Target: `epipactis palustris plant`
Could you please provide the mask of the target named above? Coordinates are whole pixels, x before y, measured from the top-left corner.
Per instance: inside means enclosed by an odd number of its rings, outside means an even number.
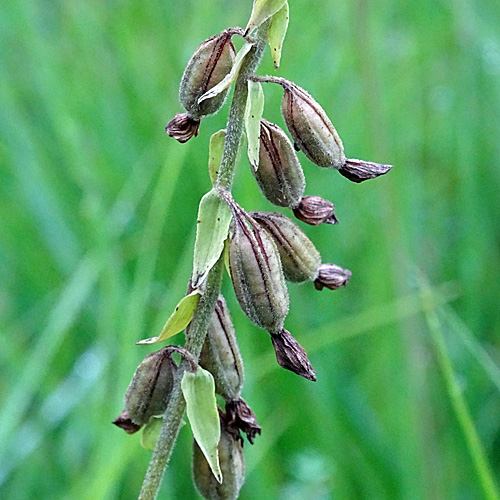
[[[184,112],[177,114],[166,126],[167,134],[182,143],[198,135],[202,117],[219,112],[233,83],[234,91],[226,129],[212,135],[208,157],[209,172],[213,187],[201,200],[198,214],[193,269],[186,294],[180,301],[158,336],[138,342],[143,345],[159,343],[184,330],[186,341],[183,347],[171,345],[147,355],[136,371],[125,396],[125,407],[114,423],[130,434],[142,430],[141,443],[154,452],[139,497],[143,500],[155,498],[186,411],[193,433],[193,477],[197,489],[204,498],[211,500],[236,500],[244,480],[243,434],[251,444],[261,429],[254,414],[241,395],[243,383],[243,364],[226,302],[220,293],[224,262],[228,269],[238,303],[245,314],[255,325],[268,332],[280,366],[312,381],[317,378],[304,349],[284,326],[290,305],[286,282],[312,282],[315,288],[335,290],[346,285],[351,277],[350,271],[332,263],[323,263],[321,255],[296,222],[282,213],[244,210],[232,197],[231,190],[239,147],[246,131],[250,169],[264,197],[276,206],[286,208],[301,222],[313,225],[337,223],[333,203],[315,195],[305,196],[305,178],[297,153],[301,151],[310,161],[321,167],[333,169],[351,181],[360,182],[385,174],[392,166],[346,158],[343,143],[325,111],[308,92],[293,82],[280,77],[255,75],[265,49],[269,43],[276,70],[279,66],[283,40],[287,29],[289,8],[287,0],[255,0],[247,28],[230,28],[202,42],[189,61],[182,77],[179,95]],[[263,118],[264,98],[262,83],[278,84],[283,88],[282,115],[291,139],[283,129]],[[233,37],[241,37],[245,42],[238,52],[233,44]],[[216,393],[225,401],[224,408],[217,407]],[[172,352],[181,354],[181,363],[173,361]]]

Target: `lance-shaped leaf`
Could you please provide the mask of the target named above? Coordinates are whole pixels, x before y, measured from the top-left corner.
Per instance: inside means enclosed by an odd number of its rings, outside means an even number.
[[[219,258],[223,249],[225,239],[227,238],[231,216],[231,212],[226,203],[220,199],[216,190],[212,189],[201,200],[198,214],[196,239],[194,249],[194,259],[192,277],[192,287],[197,288],[203,283],[210,270]]]
[[[231,70],[225,77],[225,78],[216,85],[202,95],[198,100],[198,104],[201,104],[204,100],[212,98],[216,96],[227,89],[236,79],[238,75],[245,57],[251,49],[253,45],[249,42],[245,43],[236,56],[233,66]]]
[[[220,424],[215,395],[215,385],[213,377],[209,372],[198,366],[196,373],[186,371],[183,376],[181,383],[181,387],[186,404],[186,411],[193,433],[195,440],[202,451],[215,477],[219,483],[222,483],[222,474],[220,469],[218,453],[218,446],[220,438]]]
[[[214,187],[216,182],[223,153],[226,131],[225,129],[222,129],[212,135],[210,139],[209,148],[209,159],[208,166],[210,178]]]
[[[199,299],[200,292],[196,290],[181,299],[181,300],[177,305],[174,311],[165,324],[159,336],[139,341],[135,344],[153,344],[163,341],[184,330],[190,322],[192,318]]]
[[[283,7],[287,0],[254,0],[253,8],[249,22],[245,31],[245,35],[251,33],[255,29],[259,27],[262,23],[272,16],[277,12]]]
[[[273,59],[275,69],[278,69],[280,61],[283,42],[286,34],[289,20],[289,10],[288,3],[287,0],[282,8],[272,16],[270,26],[268,32],[268,41]]]
[[[148,423],[144,428],[142,432],[140,441],[142,447],[148,450],[154,450],[155,444],[158,439],[163,421],[163,417],[152,417]]]
[[[264,105],[264,94],[260,83],[249,80],[248,83],[248,95],[245,112],[245,124],[247,137],[248,151],[248,158],[251,165],[257,171],[259,161],[260,131],[260,121],[262,116]]]

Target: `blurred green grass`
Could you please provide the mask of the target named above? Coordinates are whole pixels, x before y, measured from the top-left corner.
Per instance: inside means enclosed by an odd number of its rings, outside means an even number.
[[[291,1],[290,23],[279,74],[306,88],[325,108],[343,138],[347,155],[396,165],[387,176],[358,186],[301,158],[307,178],[307,192],[333,200],[341,223],[334,227],[305,228],[325,258],[354,271],[346,290],[317,293],[310,285],[290,286],[291,310],[286,325],[308,351],[319,376],[315,385],[276,368],[268,337],[251,325],[239,311],[226,276],[224,285],[245,360],[247,379],[243,394],[258,416],[264,432],[253,447],[245,446],[248,474],[241,499],[498,499],[500,479],[500,307],[500,209],[500,7],[496,0],[341,2]],[[162,127],[179,109],[177,86],[188,58],[202,40],[227,27],[246,24],[252,2],[221,0],[172,2],[26,0],[4,3],[0,12],[0,322],[2,337],[0,356],[0,497],[11,499],[136,499],[150,454],[109,422],[121,411],[123,394],[137,364],[148,351],[133,342],[156,333],[184,291],[189,274],[198,200],[209,189],[207,150],[210,134],[225,126],[228,107],[203,121],[199,137],[183,146],[166,137]],[[162,487],[161,499],[196,498],[190,475],[191,434],[184,427]],[[242,157],[233,194],[245,209],[272,209],[263,200]],[[267,85],[265,117],[280,124],[280,90]],[[273,73],[269,52],[259,72]]]

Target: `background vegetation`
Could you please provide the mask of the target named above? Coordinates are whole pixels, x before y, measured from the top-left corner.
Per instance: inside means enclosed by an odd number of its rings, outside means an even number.
[[[254,446],[245,445],[248,474],[241,500],[460,499],[499,498],[500,468],[500,288],[498,284],[500,269],[500,8],[497,0],[378,0],[290,0],[291,19],[279,73],[309,90],[327,111],[343,139],[348,156],[395,164],[393,172],[357,186],[334,172],[316,168],[301,155],[310,194],[321,195],[335,202],[340,225],[306,229],[326,260],[352,269],[353,278],[346,290],[316,292],[311,285],[290,286],[291,310],[286,325],[306,348],[318,373],[318,383],[311,383],[277,368],[268,336],[250,324],[238,308],[227,276],[224,286],[244,355],[247,379],[243,394],[258,416],[264,431]],[[151,453],[140,448],[138,435],[130,437],[109,423],[121,410],[123,394],[137,365],[151,348],[133,345],[137,340],[155,335],[183,293],[189,277],[198,200],[211,187],[206,167],[209,136],[224,126],[228,108],[202,122],[200,136],[183,146],[166,136],[162,127],[180,108],[176,94],[184,66],[199,42],[229,26],[245,25],[251,11],[251,0],[108,0],[23,0],[2,3],[0,14],[0,325],[3,334],[0,356],[0,497],[7,499],[135,499]],[[191,433],[184,427],[161,491],[164,499],[197,499],[190,478]],[[233,194],[245,209],[272,209],[259,192],[243,156]],[[265,117],[281,125],[281,89],[267,84]],[[268,51],[260,73],[273,73]]]

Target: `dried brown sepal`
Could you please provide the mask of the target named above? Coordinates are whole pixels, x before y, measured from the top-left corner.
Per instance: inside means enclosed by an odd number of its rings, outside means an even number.
[[[228,432],[232,433],[236,439],[240,439],[243,447],[243,439],[240,434],[240,431],[246,434],[248,440],[252,445],[256,435],[261,433],[261,428],[257,421],[254,413],[243,398],[240,398],[226,402],[226,407],[225,422]]]
[[[199,131],[200,120],[191,118],[185,113],[179,113],[166,125],[165,129],[168,135],[181,143],[186,143],[192,136],[196,137]]]
[[[346,286],[352,275],[350,270],[341,268],[341,267],[334,264],[322,264],[319,268],[318,276],[314,282],[315,287],[317,290],[321,290],[325,287],[331,290],[335,290]]]
[[[293,209],[293,212],[296,218],[310,225],[315,226],[323,223],[330,224],[336,224],[339,222],[334,212],[334,204],[329,201],[318,196],[307,196],[302,198],[298,206]]]
[[[312,367],[304,349],[286,329],[282,329],[279,333],[271,334],[272,343],[275,350],[277,361],[280,366],[297,374],[311,381],[316,381],[315,371]]]
[[[116,417],[112,422],[113,424],[122,429],[128,434],[133,434],[139,431],[142,427],[142,425],[135,424],[130,418],[127,411],[123,410],[121,414]]]
[[[388,172],[392,167],[392,165],[381,164],[354,159],[346,159],[345,164],[339,169],[339,173],[351,181],[358,183],[375,178]]]

